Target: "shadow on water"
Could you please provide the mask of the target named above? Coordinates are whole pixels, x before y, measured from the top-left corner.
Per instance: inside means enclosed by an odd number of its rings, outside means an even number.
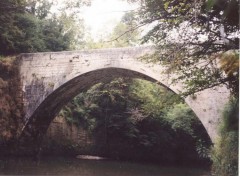
[[[35,162],[31,159],[27,158],[13,158],[1,159],[0,164],[0,175],[69,175],[92,176],[210,176],[210,172],[209,169],[205,169],[200,167],[160,166],[156,164],[144,163],[140,163],[123,161],[105,160],[92,160],[80,159],[68,157],[43,157],[39,162]]]

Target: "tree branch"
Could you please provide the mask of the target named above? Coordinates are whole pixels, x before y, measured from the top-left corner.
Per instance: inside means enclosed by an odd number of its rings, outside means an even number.
[[[116,41],[123,36],[130,32],[132,32],[137,29],[143,26],[147,25],[147,23],[145,24],[138,25],[136,26],[131,28],[120,35],[112,40],[106,41],[104,42],[111,42]]]

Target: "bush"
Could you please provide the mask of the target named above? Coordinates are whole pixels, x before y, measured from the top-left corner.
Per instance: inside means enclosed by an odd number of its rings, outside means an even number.
[[[238,174],[238,124],[238,119],[239,109],[238,100],[235,99],[230,101],[230,102],[224,110],[222,123],[220,127],[220,137],[218,141],[216,143],[212,151],[211,155],[213,163],[212,168],[213,174],[219,176],[237,176]]]

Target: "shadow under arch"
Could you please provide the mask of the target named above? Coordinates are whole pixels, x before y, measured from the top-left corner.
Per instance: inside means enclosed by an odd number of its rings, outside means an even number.
[[[142,73],[135,71],[126,69],[113,67],[109,67],[88,72],[78,76],[70,80],[59,87],[46,97],[42,103],[38,107],[34,112],[25,125],[22,130],[22,132],[19,137],[18,143],[26,152],[27,150],[29,155],[34,155],[38,153],[41,142],[50,124],[65,104],[68,102],[81,92],[88,90],[92,86],[100,82],[106,83],[109,82],[115,78],[119,77],[138,78],[146,80],[157,83],[170,91],[175,92],[168,87],[162,83],[157,81],[157,80],[146,75]],[[201,121],[199,117],[197,118]]]

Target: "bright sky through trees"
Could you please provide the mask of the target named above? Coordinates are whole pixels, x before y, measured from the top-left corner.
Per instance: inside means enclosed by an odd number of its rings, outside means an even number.
[[[89,27],[90,33],[93,37],[97,37],[98,39],[98,35],[102,32],[110,32],[116,24],[116,23],[120,21],[121,18],[127,10],[128,11],[137,9],[137,5],[127,3],[126,1],[118,0],[92,0],[91,6],[89,7],[85,7],[83,11],[83,16],[86,26]]]

